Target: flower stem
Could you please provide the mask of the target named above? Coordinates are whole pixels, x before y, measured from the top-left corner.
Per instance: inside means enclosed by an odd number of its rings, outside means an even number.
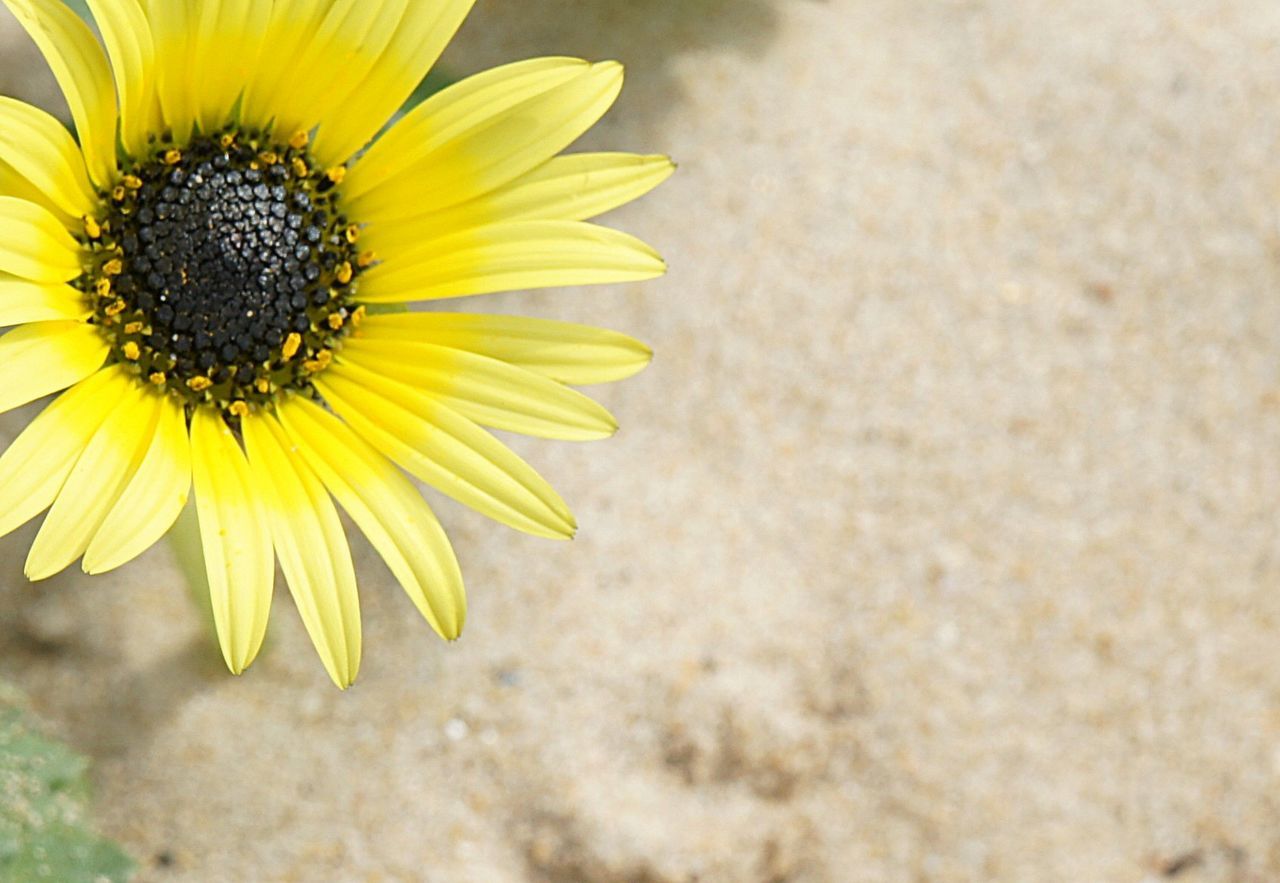
[[[210,592],[196,508],[193,501],[186,505],[168,534],[171,547],[183,576],[191,600],[200,611],[212,634],[216,635],[210,596]]]

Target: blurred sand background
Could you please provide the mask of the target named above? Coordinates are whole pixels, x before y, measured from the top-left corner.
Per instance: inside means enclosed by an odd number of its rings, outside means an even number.
[[[544,52],[621,58],[631,73],[622,101],[585,145],[671,152],[683,166],[672,184],[609,220],[659,246],[673,270],[657,284],[479,299],[465,305],[605,324],[647,339],[659,355],[645,375],[601,392],[624,426],[607,444],[516,443],[575,506],[583,531],[572,545],[526,538],[441,501],[473,598],[467,634],[453,647],[436,641],[363,541],[356,542],[367,643],[362,680],[346,695],[331,688],[280,580],[267,653],[241,680],[225,675],[164,546],[123,572],[93,582],[74,573],[32,588],[19,577],[30,529],[0,544],[0,674],[24,688],[62,736],[93,757],[100,826],[138,856],[143,881],[429,881],[443,883],[817,883],[821,881],[1280,881],[1280,172],[1280,5],[1262,0],[682,0],[482,0],[444,63],[457,74]],[[0,12],[0,91],[48,97],[43,70]]]

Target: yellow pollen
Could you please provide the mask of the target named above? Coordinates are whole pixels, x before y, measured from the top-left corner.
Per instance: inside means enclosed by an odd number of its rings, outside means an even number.
[[[259,160],[265,165],[271,166],[276,164],[279,160],[278,154],[271,151],[266,151],[259,155]]]
[[[358,225],[352,224],[347,227],[345,234],[348,243],[354,244],[358,240],[361,231]]]
[[[181,162],[182,158],[182,152],[176,149],[169,149],[164,155],[163,160],[166,165],[175,165]]]
[[[362,269],[366,268],[372,264],[377,260],[377,256],[375,252],[371,250],[367,250],[359,255],[357,262]]]
[[[350,263],[345,261],[337,267],[336,276],[338,282],[343,285],[350,283],[354,275],[354,271]]]
[[[92,217],[87,215],[83,217],[84,230],[86,234],[90,239],[95,240],[101,236],[102,232],[101,225]]]
[[[331,329],[335,331],[341,329],[345,321],[344,317],[339,313],[335,312],[330,314],[328,318],[328,323]]]
[[[126,188],[122,185],[117,185],[112,192],[112,197],[114,201],[119,202],[124,201],[126,194]]]
[[[235,135],[231,133],[224,133],[219,140],[219,144],[224,150],[230,148],[235,142]]]
[[[357,308],[351,316],[351,320],[353,328],[359,328],[365,317],[367,312],[366,307],[362,305]]]
[[[129,174],[131,175],[125,175],[122,179],[122,184],[127,188],[131,190],[139,190],[143,186],[143,182],[139,177]]]
[[[118,258],[114,258],[103,265],[102,272],[108,276],[116,276],[123,272],[123,262]]]
[[[123,346],[122,351],[126,359],[132,361],[136,361],[140,358],[141,352],[137,342],[129,341]]]
[[[333,184],[340,184],[345,178],[347,170],[345,166],[338,166],[327,170],[326,176]]]
[[[306,372],[313,374],[318,373],[326,369],[332,363],[333,357],[331,352],[327,350],[321,350],[317,354],[315,359],[304,362],[303,367]]]
[[[309,175],[310,171],[306,163],[300,158],[295,158],[292,162],[292,167],[296,175],[300,177],[305,177]]]
[[[113,317],[117,316],[125,310],[127,305],[123,299],[116,299],[110,306],[106,308],[105,313],[108,317]]]
[[[104,277],[98,279],[95,284],[95,289],[99,298],[105,299],[111,295],[112,284],[110,279]]]
[[[250,410],[248,405],[243,401],[235,401],[228,407],[227,411],[234,416],[242,419],[248,416]]]
[[[292,359],[297,353],[301,346],[302,340],[301,335],[295,332],[289,334],[284,343],[282,350],[282,354],[285,360]]]
[[[296,150],[300,150],[307,146],[309,142],[309,133],[305,131],[299,131],[293,135],[289,142],[289,146]]]
[[[255,386],[258,392],[265,395],[271,391],[271,384],[270,380],[264,377],[265,378],[260,378],[256,381]]]
[[[143,329],[144,323],[137,321],[126,324],[124,327],[124,334],[139,334]]]
[[[212,380],[205,376],[197,376],[188,380],[186,384],[192,391],[199,393],[207,390],[213,386]]]
[[[162,386],[166,383],[166,375],[162,372],[155,372],[149,375],[149,380],[153,385]]]

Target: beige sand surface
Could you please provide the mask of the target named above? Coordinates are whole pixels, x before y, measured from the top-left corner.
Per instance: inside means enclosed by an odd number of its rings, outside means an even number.
[[[223,674],[164,547],[107,579],[69,576],[32,588],[17,573],[29,531],[2,544],[0,671],[26,688],[68,739],[94,757],[102,826],[140,857],[143,881],[380,881],[590,883],[940,881],[1280,881],[1280,210],[1280,5],[1262,0],[683,0],[482,0],[447,61],[458,73],[541,52],[621,57],[632,73],[623,100],[589,144],[670,151],[683,165],[676,182],[611,219],[662,248],[673,272],[658,284],[494,298],[468,305],[608,324],[650,340],[659,358],[639,379],[601,392],[624,426],[608,444],[517,443],[574,504],[584,530],[572,545],[525,538],[442,501],[473,597],[468,634],[454,647],[433,639],[367,546],[358,543],[367,651],[362,680],[346,695],[330,687],[280,583],[268,653],[242,680]],[[40,92],[20,59],[0,84]]]

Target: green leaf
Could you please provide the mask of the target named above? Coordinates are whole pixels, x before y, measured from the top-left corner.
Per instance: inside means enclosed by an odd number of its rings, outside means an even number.
[[[0,792],[5,796],[0,802],[0,879],[19,881],[57,881],[61,883],[123,883],[130,878],[134,864],[117,845],[96,835],[87,827],[87,760],[39,732],[21,711],[15,692],[0,685]]]
[[[401,114],[406,113],[431,96],[458,81],[458,78],[438,68],[431,70],[421,82],[405,103],[400,112]]]
[[[85,0],[66,0],[68,6],[80,15],[87,20],[91,20],[91,14],[89,9]]]

